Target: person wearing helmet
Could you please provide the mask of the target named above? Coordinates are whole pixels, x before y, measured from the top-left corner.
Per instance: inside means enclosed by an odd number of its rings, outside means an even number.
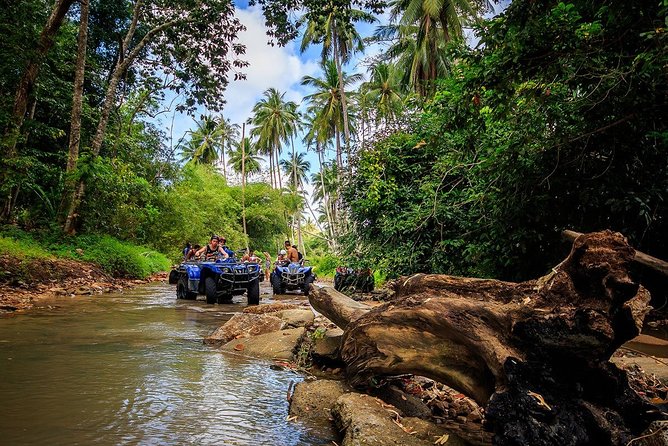
[[[279,251],[279,254],[276,260],[276,263],[280,265],[282,265],[288,263],[289,263],[287,257],[287,251],[283,249]]]

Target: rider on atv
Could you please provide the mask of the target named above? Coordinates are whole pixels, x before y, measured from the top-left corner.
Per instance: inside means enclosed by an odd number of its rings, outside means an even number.
[[[220,255],[224,258],[228,258],[229,254],[225,250],[220,243],[219,245],[220,239],[217,235],[213,235],[211,238],[209,243],[200,249],[195,253],[195,256],[198,257],[204,254],[207,259],[216,257]]]

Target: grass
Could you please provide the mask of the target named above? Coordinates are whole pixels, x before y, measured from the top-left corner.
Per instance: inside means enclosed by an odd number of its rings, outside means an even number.
[[[55,257],[50,253],[43,249],[39,243],[31,239],[24,239],[18,240],[13,238],[0,235],[0,254],[10,255],[15,257],[28,259],[51,258]]]
[[[131,278],[145,278],[154,273],[168,270],[172,264],[164,254],[148,248],[123,241],[104,235],[87,235],[57,239],[51,234],[35,238],[32,234],[13,228],[3,229],[0,233],[0,254],[6,254],[25,260],[45,258],[68,258],[97,264],[106,272],[116,277]]]

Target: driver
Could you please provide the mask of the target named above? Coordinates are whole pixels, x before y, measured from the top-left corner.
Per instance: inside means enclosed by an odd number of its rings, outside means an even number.
[[[285,248],[287,252],[287,258],[291,263],[295,263],[299,262],[299,254],[296,248],[292,246],[292,245],[289,240],[286,240],[284,244]]]
[[[229,256],[228,254],[219,243],[219,237],[214,234],[211,238],[209,243],[200,249],[195,253],[195,257],[204,254],[207,259],[218,256],[219,254],[223,256],[223,258],[228,258]]]

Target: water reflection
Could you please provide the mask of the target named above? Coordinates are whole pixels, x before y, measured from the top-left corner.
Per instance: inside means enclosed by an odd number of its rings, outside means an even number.
[[[33,313],[0,320],[0,444],[79,444],[151,444],[284,445],[316,445],[330,443],[328,438],[318,438],[318,432],[296,423],[286,422],[288,408],[285,398],[290,381],[298,381],[302,378],[290,372],[270,370],[268,363],[224,354],[203,345],[201,339],[242,307],[241,305],[209,306],[202,302],[175,301],[172,287],[154,286],[139,290],[131,295],[65,299],[53,302],[61,307],[54,311]]]

